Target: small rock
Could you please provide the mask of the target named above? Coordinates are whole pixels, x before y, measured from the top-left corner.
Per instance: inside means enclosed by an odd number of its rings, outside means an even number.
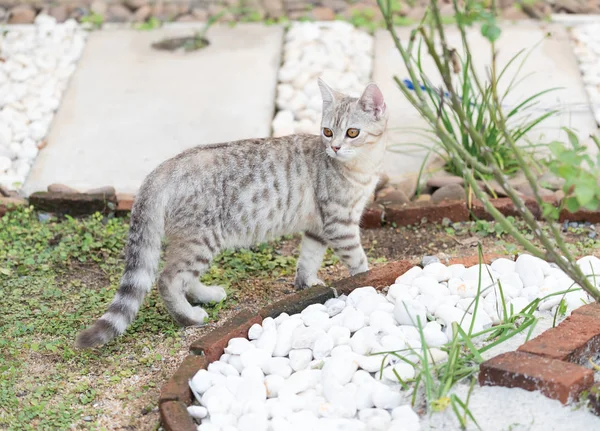
[[[394,390],[387,386],[381,383],[375,383],[372,396],[373,402],[375,407],[383,409],[390,410],[395,408],[399,406],[402,402],[402,396],[400,391]]]
[[[149,4],[149,0],[124,0],[124,4],[132,10],[136,10]]]
[[[68,19],[69,15],[67,8],[63,5],[58,5],[56,6],[50,7],[49,11],[48,12],[49,15],[55,18],[58,23],[62,23],[66,21]]]
[[[28,5],[18,5],[11,8],[9,12],[10,16],[8,23],[11,24],[30,24],[34,22],[36,15],[35,9]]]
[[[262,4],[265,10],[267,18],[277,19],[284,15],[283,3],[282,0],[262,0]]]
[[[378,194],[377,199],[378,203],[384,205],[401,204],[405,204],[410,202],[409,198],[405,194],[403,191],[399,190],[390,187],[383,190]]]
[[[195,22],[198,20],[191,14],[185,14],[180,16],[174,21],[179,22]]]
[[[450,184],[440,188],[433,193],[431,197],[431,201],[436,204],[438,204],[443,201],[448,200],[454,201],[455,200],[466,200],[466,194],[463,186],[458,184]]]
[[[419,301],[413,300],[403,300],[396,303],[394,310],[394,316],[397,322],[402,325],[408,325],[417,326],[418,318],[423,326],[426,322],[426,308]]]
[[[149,5],[144,5],[139,8],[134,12],[133,17],[133,21],[139,23],[147,21],[150,17],[152,13],[152,7]]]
[[[347,327],[335,325],[328,330],[328,333],[332,338],[334,346],[338,346],[350,343],[351,333]]]
[[[533,189],[528,182],[523,182],[514,186],[515,190],[517,191],[526,197],[534,197]],[[554,196],[554,191],[546,189],[538,185],[538,192],[541,197]]]
[[[463,185],[465,180],[461,177],[452,175],[444,172],[436,175],[428,179],[426,185],[431,188],[437,189],[442,188],[449,185]]]
[[[91,416],[84,416],[83,415],[82,420],[86,422],[90,422],[94,420],[93,419]]]
[[[313,354],[311,349],[294,349],[289,352],[290,366],[295,371],[300,371],[306,369],[312,360],[313,358]]]
[[[91,3],[90,7],[90,11],[98,15],[105,16],[106,16],[108,8],[108,6],[105,1],[97,0]]]
[[[124,6],[120,4],[111,4],[107,9],[106,15],[107,21],[112,22],[122,23],[131,21],[133,16],[129,9]]]
[[[502,15],[504,19],[513,21],[527,19],[528,15],[519,7],[514,6],[505,9],[502,11]]]
[[[259,338],[263,331],[263,329],[261,325],[256,323],[249,328],[248,334],[248,338],[251,340],[255,340]]]
[[[522,281],[525,288],[532,286],[541,286],[544,280],[544,274],[540,260],[530,255],[524,254],[519,256],[516,262],[515,269]]]
[[[208,410],[204,407],[195,405],[187,406],[187,410],[190,415],[191,416],[195,419],[199,420],[205,418],[208,414]]]
[[[48,192],[63,193],[79,193],[78,191],[68,186],[61,184],[56,183],[49,185],[47,188]]]
[[[335,19],[335,13],[332,8],[326,7],[321,7],[319,6],[312,9],[310,15],[314,20],[319,21],[331,21]]]
[[[435,263],[440,263],[440,261],[438,257],[434,256],[424,256],[421,261],[421,265],[422,267],[426,267],[428,265]],[[396,283],[398,283],[398,280],[396,280]],[[411,282],[410,284],[412,284],[412,279]]]
[[[116,195],[116,191],[114,187],[110,186],[106,186],[104,187],[96,188],[88,190],[84,193],[92,195],[98,194],[102,194],[108,197],[111,197]]]
[[[323,329],[315,327],[310,327],[300,326],[293,331],[291,339],[292,342],[291,347],[295,349],[301,349],[308,348],[312,349],[314,344],[318,337],[325,333]]]

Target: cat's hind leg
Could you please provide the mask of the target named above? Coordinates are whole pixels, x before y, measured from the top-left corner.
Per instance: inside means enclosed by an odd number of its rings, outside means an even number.
[[[305,232],[302,242],[300,255],[298,260],[297,269],[294,285],[296,289],[300,290],[315,285],[324,285],[325,283],[317,277],[327,246],[325,240],[318,236],[309,232]]]
[[[219,301],[225,298],[225,293],[223,289],[217,286],[203,286],[198,279],[208,268],[214,255],[214,248],[210,247],[204,239],[171,240],[167,250],[166,265],[159,278],[158,284],[159,290],[167,309],[173,318],[182,326],[193,326],[202,325],[208,316],[207,312],[199,306],[193,306],[187,298],[192,298],[194,302],[208,302]]]

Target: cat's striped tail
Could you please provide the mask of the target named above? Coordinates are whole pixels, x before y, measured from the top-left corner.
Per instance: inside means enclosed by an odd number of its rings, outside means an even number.
[[[104,344],[123,333],[135,317],[146,295],[151,289],[160,258],[161,242],[164,230],[164,210],[156,199],[144,199],[141,189],[132,210],[129,234],[125,255],[126,264],[119,288],[106,313],[99,318],[92,326],[78,334],[75,345],[80,348],[88,348]]]

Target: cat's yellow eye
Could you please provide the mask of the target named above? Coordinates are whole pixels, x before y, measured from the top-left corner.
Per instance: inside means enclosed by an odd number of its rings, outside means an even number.
[[[332,130],[328,128],[324,128],[323,131],[323,135],[326,137],[330,138],[334,135],[333,134]]]
[[[351,128],[347,130],[347,133],[346,133],[349,138],[356,138],[359,134],[360,130],[355,128]]]

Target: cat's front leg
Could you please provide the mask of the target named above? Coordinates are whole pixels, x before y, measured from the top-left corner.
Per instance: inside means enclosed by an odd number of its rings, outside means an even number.
[[[368,271],[368,260],[360,241],[360,229],[358,225],[355,226],[347,226],[346,229],[341,230],[327,238],[328,243],[332,248],[334,252],[349,269],[350,275],[354,275],[360,273]]]
[[[321,237],[306,231],[301,246],[300,256],[298,260],[297,270],[294,284],[296,289],[301,290],[316,285],[325,285],[325,283],[317,277],[327,246],[326,241]]]

